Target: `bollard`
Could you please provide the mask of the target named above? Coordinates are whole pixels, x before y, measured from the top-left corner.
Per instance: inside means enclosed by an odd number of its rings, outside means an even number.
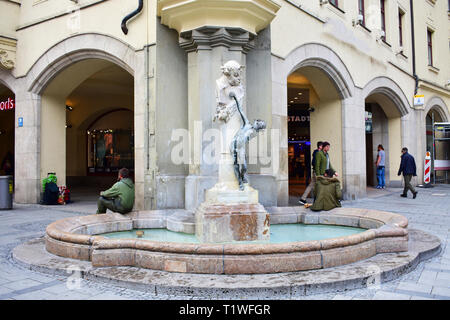
[[[11,176],[0,176],[0,210],[7,210],[12,209],[13,183],[13,177]]]

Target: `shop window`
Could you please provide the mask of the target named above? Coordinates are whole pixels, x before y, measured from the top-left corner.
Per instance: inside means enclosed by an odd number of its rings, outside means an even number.
[[[122,129],[115,129],[97,130],[88,131],[88,174],[105,173],[116,173],[121,168],[125,167],[134,172],[134,133],[132,130]]]
[[[134,170],[134,136],[133,113],[129,110],[120,109],[109,112],[98,118],[94,122],[87,131],[87,167],[88,175],[102,175],[117,174],[118,170],[124,167],[129,169],[132,173]]]

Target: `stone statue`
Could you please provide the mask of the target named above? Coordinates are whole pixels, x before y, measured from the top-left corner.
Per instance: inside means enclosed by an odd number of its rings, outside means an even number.
[[[241,83],[241,72],[245,66],[241,66],[238,62],[231,60],[224,64],[221,68],[222,72],[222,76],[216,80],[216,99],[217,101],[216,112],[214,116],[214,121],[218,120],[227,123],[236,111],[236,105],[234,99],[230,98],[230,93],[233,92],[238,100],[242,102],[244,95],[244,89]]]
[[[235,100],[238,112],[239,112],[243,122],[241,127],[235,135],[232,142],[230,146],[230,151],[233,157],[234,161],[234,167],[236,178],[238,179],[240,190],[244,190],[244,184],[248,183],[247,169],[246,152],[246,146],[250,139],[256,136],[259,131],[265,129],[266,125],[265,121],[261,120],[254,120],[253,124],[250,123],[248,119],[243,112],[234,92],[230,92],[230,96]]]

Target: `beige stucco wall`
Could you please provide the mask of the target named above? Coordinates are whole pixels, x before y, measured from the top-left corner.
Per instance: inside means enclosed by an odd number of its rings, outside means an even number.
[[[130,45],[136,49],[142,49],[145,44],[155,42],[156,38],[155,28],[156,20],[156,5],[155,1],[144,0],[144,7],[142,12],[128,23],[129,32],[126,36],[121,29],[122,19],[137,8],[137,1],[98,1],[87,0],[81,1],[76,5],[70,1],[48,0],[33,5],[34,0],[27,0],[22,3],[17,34],[18,41],[17,54],[17,66],[13,72],[16,77],[24,76],[35,62],[48,50],[57,43],[73,35],[87,33],[98,33],[110,36],[120,40]],[[73,22],[79,14],[79,29]],[[82,8],[79,12],[69,13],[78,8]],[[85,8],[82,7],[90,4],[96,4]]]
[[[170,59],[179,59],[185,55],[181,50],[175,51],[177,34],[165,27],[157,34],[156,1],[144,0],[144,11],[129,22],[129,35],[123,35],[120,25],[124,16],[136,9],[137,1],[117,1],[80,0],[78,4],[80,24],[78,29],[72,19],[77,17],[77,12],[65,14],[76,5],[71,1],[49,0],[23,0],[20,7],[12,1],[0,0],[0,12],[7,12],[7,18],[0,20],[0,36],[3,31],[18,39],[16,67],[6,74],[16,76],[19,90],[16,117],[25,116],[26,128],[17,129],[19,140],[16,144],[16,152],[29,152],[21,158],[18,172],[26,172],[26,182],[18,181],[19,190],[25,195],[32,193],[33,184],[50,171],[65,172],[64,155],[54,151],[54,145],[65,151],[65,113],[63,97],[68,95],[88,74],[82,74],[80,65],[62,72],[64,79],[56,77],[46,91],[28,93],[39,73],[63,54],[76,52],[79,48],[112,51],[118,60],[127,61],[129,68],[135,70],[135,82],[136,168],[137,172],[136,193],[142,208],[148,203],[156,201],[154,180],[160,166],[161,174],[182,177],[187,169],[174,168],[160,156],[170,128],[164,126],[172,117],[165,114],[165,105],[174,104],[174,110],[182,110],[186,92],[171,96],[168,87],[174,77],[181,92],[188,83],[176,77],[186,72],[184,64],[170,64]],[[319,1],[291,0],[294,4],[301,5],[302,10],[284,0],[275,0],[281,7],[269,28],[272,58],[277,60],[271,73],[273,81],[271,94],[266,94],[268,112],[261,116],[276,129],[281,129],[280,152],[279,194],[287,191],[284,166],[287,158],[287,129],[285,92],[287,76],[280,80],[276,77],[281,64],[293,67],[301,61],[291,61],[292,53],[305,44],[318,43],[329,49],[325,64],[338,66],[351,90],[351,97],[329,97],[318,91],[317,112],[311,119],[313,141],[330,136],[332,163],[338,171],[351,171],[352,179],[356,176],[363,176],[364,164],[359,168],[352,168],[349,159],[357,163],[363,163],[356,151],[359,141],[345,138],[361,134],[360,122],[365,98],[359,92],[368,86],[374,78],[383,77],[398,85],[397,95],[407,102],[407,116],[389,115],[389,134],[391,179],[397,179],[396,172],[399,162],[398,149],[406,145],[416,156],[419,172],[422,161],[425,110],[411,108],[415,85],[412,74],[409,0],[387,1],[387,44],[377,39],[379,35],[375,27],[369,26],[373,21],[379,21],[379,0],[366,0],[366,18],[370,31],[351,23],[357,14],[356,1],[339,1],[343,13],[329,4],[320,5]],[[425,94],[425,103],[438,96],[449,114],[450,96],[447,84],[450,73],[450,54],[447,46],[449,25],[446,1],[415,1],[417,72],[422,80],[419,84],[419,94]],[[427,66],[426,27],[434,30],[434,59],[436,70]],[[398,6],[404,11],[404,55],[398,54]],[[319,51],[318,46],[309,46],[304,56],[312,56]],[[145,45],[150,45],[148,71],[144,69],[146,52]],[[324,90],[328,90],[331,82],[317,81]],[[186,121],[184,112],[176,125],[183,127]],[[103,34],[108,37],[82,37],[87,34]],[[260,61],[255,57],[252,62],[256,67]],[[147,84],[150,100],[147,107]],[[98,42],[104,43],[103,48],[98,48]],[[325,117],[318,117],[326,109]],[[17,199],[26,199],[18,194]],[[63,73],[70,69],[72,74]],[[51,127],[56,121],[57,127]]]
[[[3,36],[11,38],[15,38],[16,34],[15,30],[19,20],[20,12],[20,4],[19,6],[20,1],[14,0],[16,1],[6,0],[0,0],[0,10],[1,14],[0,25],[0,36]]]
[[[271,26],[272,34],[272,51],[276,56],[284,57],[302,44],[320,42],[331,48],[343,61],[353,78],[355,85],[362,88],[372,79],[378,76],[384,76],[395,79],[403,72],[393,66],[390,62],[412,74],[411,56],[405,59],[402,55],[396,55],[398,48],[398,27],[396,22],[397,9],[392,6],[387,10],[389,17],[393,22],[388,25],[387,36],[387,42],[391,44],[391,48],[383,42],[376,40],[378,34],[375,29],[370,32],[358,25],[353,27],[352,21],[357,15],[356,1],[343,1],[344,14],[329,4],[320,6],[319,1],[294,0],[293,1],[323,20],[323,23],[308,15],[286,2],[282,2],[282,7],[279,11]],[[402,90],[407,94],[411,94],[414,90],[410,80],[402,83]],[[405,36],[405,48],[410,52],[411,41]],[[409,18],[405,15],[405,35],[409,29]],[[409,8],[408,1],[399,1],[402,7]],[[370,16],[367,12],[365,21],[371,21]],[[361,66],[364,66],[364,72],[361,72]]]

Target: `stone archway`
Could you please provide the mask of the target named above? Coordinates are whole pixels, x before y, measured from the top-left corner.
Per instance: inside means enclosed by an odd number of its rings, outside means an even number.
[[[448,151],[450,148],[450,142],[441,140],[437,141],[433,144],[433,119],[435,123],[440,122],[450,122],[450,115],[449,110],[442,98],[434,96],[428,100],[421,116],[419,128],[422,128],[422,133],[419,140],[422,144],[421,150],[424,155],[426,151],[431,152],[431,179],[432,183],[444,180],[445,181],[448,174],[445,170],[441,170],[435,171],[435,160],[448,160]],[[419,165],[421,172],[422,170],[422,161]],[[441,137],[440,133],[436,133],[436,137]],[[421,183],[423,179],[421,174],[420,181]]]
[[[358,180],[359,174],[352,169],[356,164],[354,157],[348,153],[352,144],[348,143],[346,137],[354,135],[353,130],[358,129],[346,124],[352,123],[351,118],[358,116],[354,100],[355,84],[345,64],[335,52],[322,44],[308,43],[295,49],[283,58],[272,57],[272,117],[273,129],[280,129],[280,150],[279,169],[272,172],[276,176],[278,187],[278,206],[288,205],[288,156],[287,133],[287,77],[297,70],[307,70],[316,73],[317,78],[329,83],[335,88],[335,92],[328,102],[334,101],[334,109],[339,110],[339,118],[338,132],[334,135],[335,143],[334,156],[340,170],[338,169],[344,185],[344,193],[353,195],[353,198],[359,197],[359,184]],[[363,118],[365,114],[361,113],[359,117]],[[359,130],[364,130],[363,125]],[[315,77],[312,73],[310,77]]]
[[[18,165],[28,167],[28,172],[19,182],[16,199],[21,203],[35,203],[39,201],[40,195],[40,182],[42,174],[42,160],[41,137],[45,136],[45,129],[42,125],[41,112],[56,95],[61,88],[51,86],[55,79],[64,75],[65,70],[79,64],[86,64],[87,68],[81,68],[67,81],[61,91],[66,93],[84,80],[88,74],[96,70],[89,70],[90,67],[98,67],[105,62],[119,66],[133,76],[137,74],[134,78],[135,87],[134,95],[146,96],[145,87],[141,84],[145,83],[145,76],[143,72],[135,72],[144,68],[144,53],[136,53],[134,48],[117,39],[106,35],[90,33],[73,36],[58,43],[52,47],[36,61],[27,74],[24,86],[25,90],[21,94],[21,99],[18,106],[20,110],[32,110],[30,117],[35,121],[30,121],[29,132],[23,132],[23,138],[36,147],[29,152],[23,150],[23,154],[31,154]],[[143,115],[146,109],[146,102],[142,99],[135,99],[135,117],[136,127],[145,129],[135,132],[135,140],[144,140],[148,128],[145,128]],[[144,208],[144,183],[143,170],[142,174],[136,177],[136,200],[135,208]],[[135,147],[135,153],[144,154],[144,144],[141,143]],[[50,90],[53,95],[48,95]]]
[[[362,97],[365,108],[373,117],[373,132],[366,133],[366,168],[367,184],[374,186],[377,184],[374,163],[376,161],[377,147],[380,144],[384,147],[386,158],[385,170],[386,186],[399,186],[401,181],[397,174],[397,170],[400,163],[399,153],[402,147],[408,143],[405,132],[407,132],[404,121],[409,113],[410,105],[402,89],[392,80],[386,77],[376,77],[366,84],[362,91]],[[414,149],[412,144],[408,149]]]
[[[436,111],[439,115],[444,123],[450,121],[450,114],[448,106],[446,106],[445,102],[440,97],[436,96],[433,96],[427,103],[424,109],[424,115],[426,116],[432,109]]]

